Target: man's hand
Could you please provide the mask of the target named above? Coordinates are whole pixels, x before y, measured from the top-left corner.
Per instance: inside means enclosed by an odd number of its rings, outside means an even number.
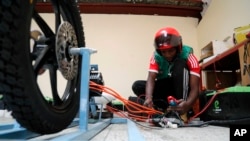
[[[179,101],[178,99],[178,104],[175,106],[169,106],[167,110],[168,111],[176,111],[180,114],[184,114],[184,113],[188,112],[188,111],[190,107],[187,102],[182,99],[180,99]]]
[[[146,99],[143,105],[148,107],[151,108],[153,107],[153,103],[152,98],[146,98]]]

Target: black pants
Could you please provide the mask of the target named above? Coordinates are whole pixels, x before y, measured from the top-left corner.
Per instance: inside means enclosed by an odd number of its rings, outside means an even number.
[[[168,96],[172,96],[176,98],[177,99],[182,99],[186,100],[188,95],[189,87],[189,72],[187,68],[186,61],[180,59],[175,61],[171,71],[172,73],[171,77],[163,79],[157,80],[156,80],[154,89],[153,94],[153,99],[154,105],[158,108],[166,109],[168,107],[167,98]],[[139,97],[140,97],[145,100],[145,93],[146,81],[144,80],[138,80],[133,83],[132,88],[133,92]]]

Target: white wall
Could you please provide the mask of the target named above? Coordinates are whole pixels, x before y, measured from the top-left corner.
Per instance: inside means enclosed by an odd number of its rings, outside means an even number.
[[[160,28],[166,26],[172,26],[177,28],[182,35],[184,43],[190,45],[194,48],[195,54],[199,59],[200,55],[200,49],[206,45],[210,41],[215,39],[222,40],[226,37],[232,35],[234,28],[245,25],[250,24],[249,8],[250,2],[249,0],[212,0],[203,18],[199,24],[197,18],[160,16],[154,15],[149,16],[145,15],[123,15],[101,14],[83,14],[82,17],[86,40],[87,47],[98,49],[98,53],[91,55],[91,63],[99,65],[99,69],[103,74],[105,82],[105,85],[113,89],[126,98],[129,96],[133,95],[131,88],[132,83],[136,80],[141,79],[146,79],[149,58],[153,50],[153,41],[155,32]],[[54,25],[53,19],[53,14],[42,14],[46,21],[51,23],[52,28]],[[46,83],[48,82],[41,79],[42,83]]]
[[[228,42],[229,42],[229,47],[233,47],[234,46],[233,41],[233,37],[234,29],[241,26],[250,25],[250,18],[249,11],[250,1],[248,0],[212,0],[203,18],[199,24],[197,28],[198,42],[199,48],[201,48],[208,44],[211,40],[222,40],[229,36],[231,37]],[[241,72],[241,85],[245,85],[249,84],[249,77]],[[242,56],[240,56],[240,60],[241,70],[244,70],[243,69],[243,65]],[[239,51],[239,52],[243,52],[243,48],[242,47]],[[203,78],[203,82],[205,82],[204,80]]]
[[[248,0],[212,0],[203,18],[199,24],[197,28],[198,42],[199,48],[202,48],[212,40],[222,40],[229,36],[233,37],[232,36],[235,28],[242,26],[249,25],[250,23],[250,18],[249,11],[250,1]]]
[[[154,35],[157,30],[166,26],[172,26],[178,29],[182,36],[184,43],[193,47],[196,53],[199,53],[199,49],[197,43],[197,32],[198,19],[192,18],[161,16],[153,15],[149,16],[145,15],[124,15],[102,14],[83,14],[82,17],[86,40],[86,46],[92,48],[97,49],[98,53],[91,55],[91,64],[99,64],[99,70],[102,72],[106,86],[111,88],[116,91],[125,98],[134,95],[131,89],[133,82],[140,79],[146,79],[149,62],[150,57],[154,49],[153,45]],[[41,14],[54,30],[54,14]],[[45,93],[49,93],[48,80],[42,77],[38,80],[43,84],[41,87]],[[60,79],[59,85],[63,88],[65,86]],[[31,29],[36,29],[37,27],[34,23]]]
[[[83,14],[82,17],[85,30],[86,41],[87,47],[98,49],[98,53],[91,56],[91,62],[94,64],[98,64],[100,70],[103,74],[105,82],[105,85],[113,89],[119,93],[126,98],[130,96],[134,96],[131,87],[134,81],[141,79],[145,80],[147,76],[147,72],[149,63],[149,59],[154,49],[153,45],[154,35],[156,31],[160,28],[167,26],[172,26],[177,28],[183,37],[184,43],[193,46],[196,53],[197,47],[197,35],[196,31],[198,20],[194,18],[186,18],[162,16],[131,15],[118,15],[96,14]]]

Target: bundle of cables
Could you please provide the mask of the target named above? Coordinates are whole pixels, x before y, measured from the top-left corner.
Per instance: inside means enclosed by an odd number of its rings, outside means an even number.
[[[154,121],[155,122],[162,122],[167,123],[165,119],[168,117],[168,112],[164,112],[156,110],[157,109],[147,107],[135,102],[128,100],[124,98],[118,93],[110,88],[107,87],[102,85],[97,84],[94,82],[90,81],[89,86],[90,89],[104,92],[111,95],[112,96],[118,100],[122,102],[127,110],[127,112],[124,111],[109,105],[106,105],[106,109],[111,112],[121,117],[130,119],[134,121],[143,122],[147,122],[151,123],[155,125]],[[235,122],[230,120],[228,121],[218,121],[216,120],[204,122],[195,123],[195,124],[190,122],[192,122],[206,110],[208,109],[208,108],[214,100],[217,95],[218,95],[220,91],[216,91],[218,92],[212,97],[201,111],[190,118],[188,122],[183,124],[180,124],[179,127],[196,127],[205,126],[209,124],[218,123],[220,123]],[[178,113],[176,117],[180,117],[178,115]]]
[[[149,122],[149,119],[151,119],[153,115],[163,115],[164,113],[160,111],[156,110],[152,108],[147,107],[135,102],[128,100],[124,98],[118,93],[110,88],[107,87],[102,85],[97,84],[94,82],[90,81],[89,88],[92,90],[102,91],[103,92],[111,95],[124,104],[124,106],[127,110],[127,112],[124,111],[114,107],[107,105],[106,104],[106,109],[111,112],[121,117],[128,118],[129,118],[136,121],[145,122]]]

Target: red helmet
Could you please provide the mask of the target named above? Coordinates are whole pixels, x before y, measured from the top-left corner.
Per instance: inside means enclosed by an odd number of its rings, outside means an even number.
[[[179,53],[182,49],[182,41],[181,37],[179,33],[175,28],[170,27],[166,27],[161,29],[155,34],[155,48],[158,53],[159,53],[159,50],[168,49],[175,47],[179,48],[178,49],[178,51]]]

